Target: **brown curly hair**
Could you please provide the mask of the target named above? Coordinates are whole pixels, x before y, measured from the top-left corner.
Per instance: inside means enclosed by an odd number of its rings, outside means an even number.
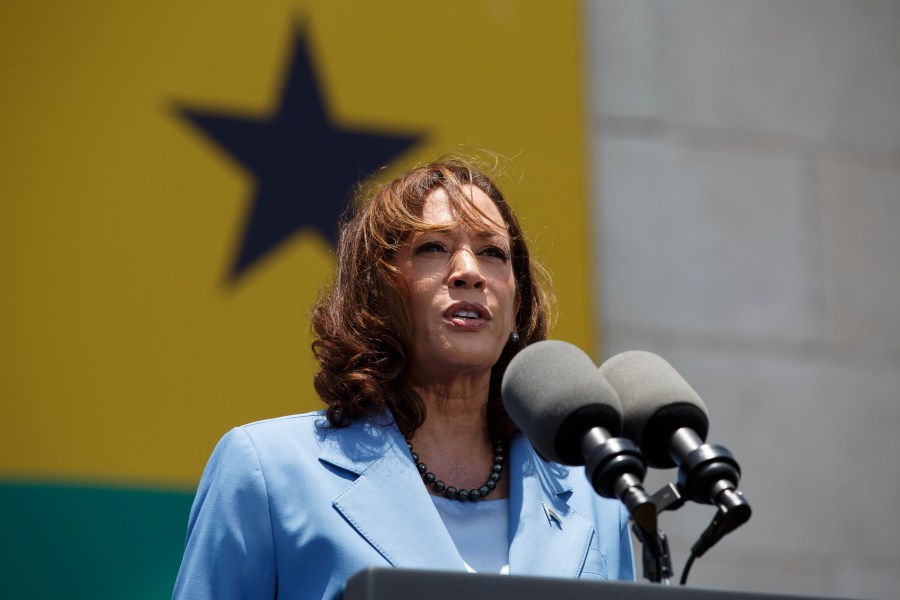
[[[545,271],[530,255],[523,232],[513,211],[494,182],[472,160],[453,158],[418,167],[368,192],[362,187],[356,196],[356,210],[348,209],[342,220],[337,251],[337,271],[334,284],[313,309],[312,323],[315,339],[311,347],[320,365],[313,384],[327,406],[326,415],[332,427],[346,426],[352,420],[390,410],[400,430],[408,439],[425,420],[425,408],[419,396],[403,380],[409,364],[414,333],[392,261],[411,233],[438,228],[421,220],[425,198],[440,188],[447,194],[452,212],[471,225],[482,225],[487,217],[473,205],[464,187],[471,184],[481,189],[498,207],[511,242],[511,262],[521,302],[515,322],[520,341],[507,344],[491,372],[487,410],[488,430],[492,439],[506,439],[516,428],[504,409],[500,395],[500,381],[512,357],[528,344],[545,339],[549,326],[550,292]]]

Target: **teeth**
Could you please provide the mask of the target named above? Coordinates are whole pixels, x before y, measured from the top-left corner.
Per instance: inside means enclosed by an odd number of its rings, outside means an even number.
[[[474,311],[459,311],[454,313],[454,316],[457,317],[475,319],[479,317],[478,313]]]

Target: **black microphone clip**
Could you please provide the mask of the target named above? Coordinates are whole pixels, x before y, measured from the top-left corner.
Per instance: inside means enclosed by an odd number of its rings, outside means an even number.
[[[718,510],[712,521],[691,549],[692,556],[700,557],[726,535],[738,528],[750,519],[752,512],[750,505],[737,487],[740,481],[741,472],[739,464],[728,449],[720,445],[706,444],[691,428],[680,428],[671,436],[672,457],[680,457],[678,487],[682,495],[695,502],[717,506]]]

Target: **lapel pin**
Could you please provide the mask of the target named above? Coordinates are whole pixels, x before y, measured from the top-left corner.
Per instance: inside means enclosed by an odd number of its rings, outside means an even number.
[[[561,529],[562,521],[558,514],[546,503],[542,503],[543,508],[546,515],[549,523],[556,522],[557,526]]]

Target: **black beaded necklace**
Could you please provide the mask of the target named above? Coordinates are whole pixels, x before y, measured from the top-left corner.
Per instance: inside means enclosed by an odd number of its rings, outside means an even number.
[[[480,487],[469,490],[448,486],[443,481],[439,480],[433,472],[429,472],[426,464],[420,461],[419,455],[414,451],[411,443],[407,439],[407,445],[418,470],[427,486],[431,485],[436,492],[441,493],[448,498],[463,501],[476,501],[487,496],[497,485],[501,478],[504,459],[502,442],[495,441],[493,466],[488,480]]]

